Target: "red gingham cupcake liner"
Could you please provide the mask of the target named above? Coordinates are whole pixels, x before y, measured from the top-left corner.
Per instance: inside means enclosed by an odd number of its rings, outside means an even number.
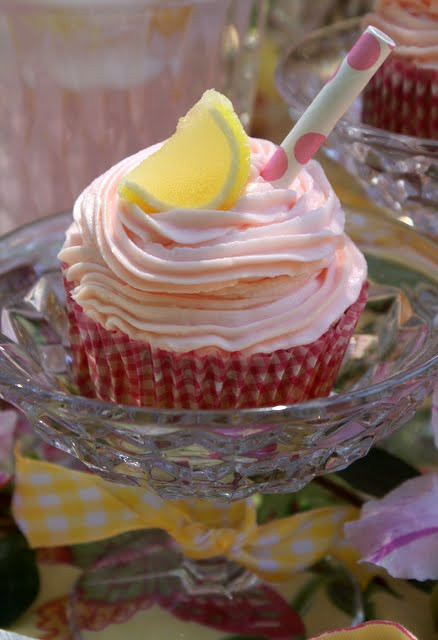
[[[227,352],[217,349],[176,353],[154,347],[150,344],[130,339],[125,333],[108,331],[89,317],[70,295],[71,285],[66,281],[67,301],[73,369],[77,385],[82,395],[108,401],[131,405],[183,409],[218,409],[259,407],[294,403],[328,395],[332,389],[350,339],[366,302],[367,284],[363,288],[359,298],[327,332],[311,344],[278,350],[268,354],[258,353],[248,356],[239,352]]]
[[[432,139],[438,139],[438,70],[420,67],[406,59],[394,54],[380,67],[363,91],[362,122],[392,132]]]

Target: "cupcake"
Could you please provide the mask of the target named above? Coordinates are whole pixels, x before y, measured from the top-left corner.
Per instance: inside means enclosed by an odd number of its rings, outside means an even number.
[[[377,72],[364,91],[362,116],[363,122],[389,131],[431,139],[438,139],[438,0],[376,0],[374,12],[365,16],[363,22],[377,27],[389,35],[397,43],[397,48]]]
[[[73,367],[80,393],[103,400],[141,406],[193,409],[258,407],[294,403],[330,394],[346,349],[366,300],[366,263],[364,257],[344,232],[344,212],[320,165],[312,160],[288,188],[276,188],[259,175],[277,147],[268,141],[248,138],[226,98],[210,90],[180,123],[173,137],[122,161],[94,181],[76,201],[73,221],[59,256],[63,266],[68,306]]]

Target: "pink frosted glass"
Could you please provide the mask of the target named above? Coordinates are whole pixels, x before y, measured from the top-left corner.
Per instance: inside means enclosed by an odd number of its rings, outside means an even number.
[[[70,208],[79,192],[95,177],[124,157],[171,134],[177,121],[207,88],[214,87],[229,95],[244,123],[248,124],[252,104],[259,38],[264,18],[263,0],[198,0],[174,2],[163,0],[95,0],[70,2],[50,1],[7,0],[0,3],[0,234],[33,219]]]

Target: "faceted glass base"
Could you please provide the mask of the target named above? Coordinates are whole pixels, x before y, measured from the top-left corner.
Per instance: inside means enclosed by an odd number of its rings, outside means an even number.
[[[82,552],[75,549],[76,559],[86,568],[70,594],[67,609],[68,624],[72,637],[76,640],[87,638],[93,633],[111,636],[111,625],[128,625],[133,618],[143,614],[146,620],[154,613],[173,619],[179,631],[172,637],[190,640],[195,626],[198,638],[222,638],[228,640],[251,638],[262,640],[301,640],[307,636],[302,614],[306,608],[316,605],[328,584],[334,589],[348,593],[348,613],[344,610],[343,624],[356,625],[364,621],[366,616],[364,595],[355,576],[348,568],[332,557],[327,557],[313,566],[311,572],[298,578],[295,573],[287,583],[270,584],[262,581],[249,572],[224,558],[215,558],[201,561],[184,558],[173,541],[162,530],[147,530],[123,535],[104,542],[84,545]],[[150,631],[146,622],[145,637]],[[332,614],[337,615],[332,601]],[[303,579],[306,586],[298,586]]]
[[[102,544],[101,555],[84,572],[75,585],[70,595],[68,609],[68,623],[74,639],[81,639],[89,631],[99,632],[109,623],[123,623],[139,611],[157,606],[183,621],[195,620],[201,624],[228,633],[249,633],[257,631],[257,636],[270,638],[272,629],[278,625],[270,610],[255,612],[255,607],[266,605],[267,597],[275,599],[274,592],[270,587],[262,585],[255,575],[224,558],[215,558],[208,560],[192,560],[183,556],[174,542],[163,530],[148,530],[120,536]],[[101,611],[101,615],[90,616],[90,608]]]

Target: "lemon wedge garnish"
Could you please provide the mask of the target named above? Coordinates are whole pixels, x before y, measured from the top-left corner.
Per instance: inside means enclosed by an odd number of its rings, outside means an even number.
[[[118,191],[120,197],[129,202],[136,204],[146,212],[151,213],[178,208],[207,209],[228,209],[236,202],[249,178],[250,164],[250,146],[248,137],[228,98],[214,90],[207,90],[199,102],[179,121],[176,132],[153,154],[147,157],[121,180]]]

